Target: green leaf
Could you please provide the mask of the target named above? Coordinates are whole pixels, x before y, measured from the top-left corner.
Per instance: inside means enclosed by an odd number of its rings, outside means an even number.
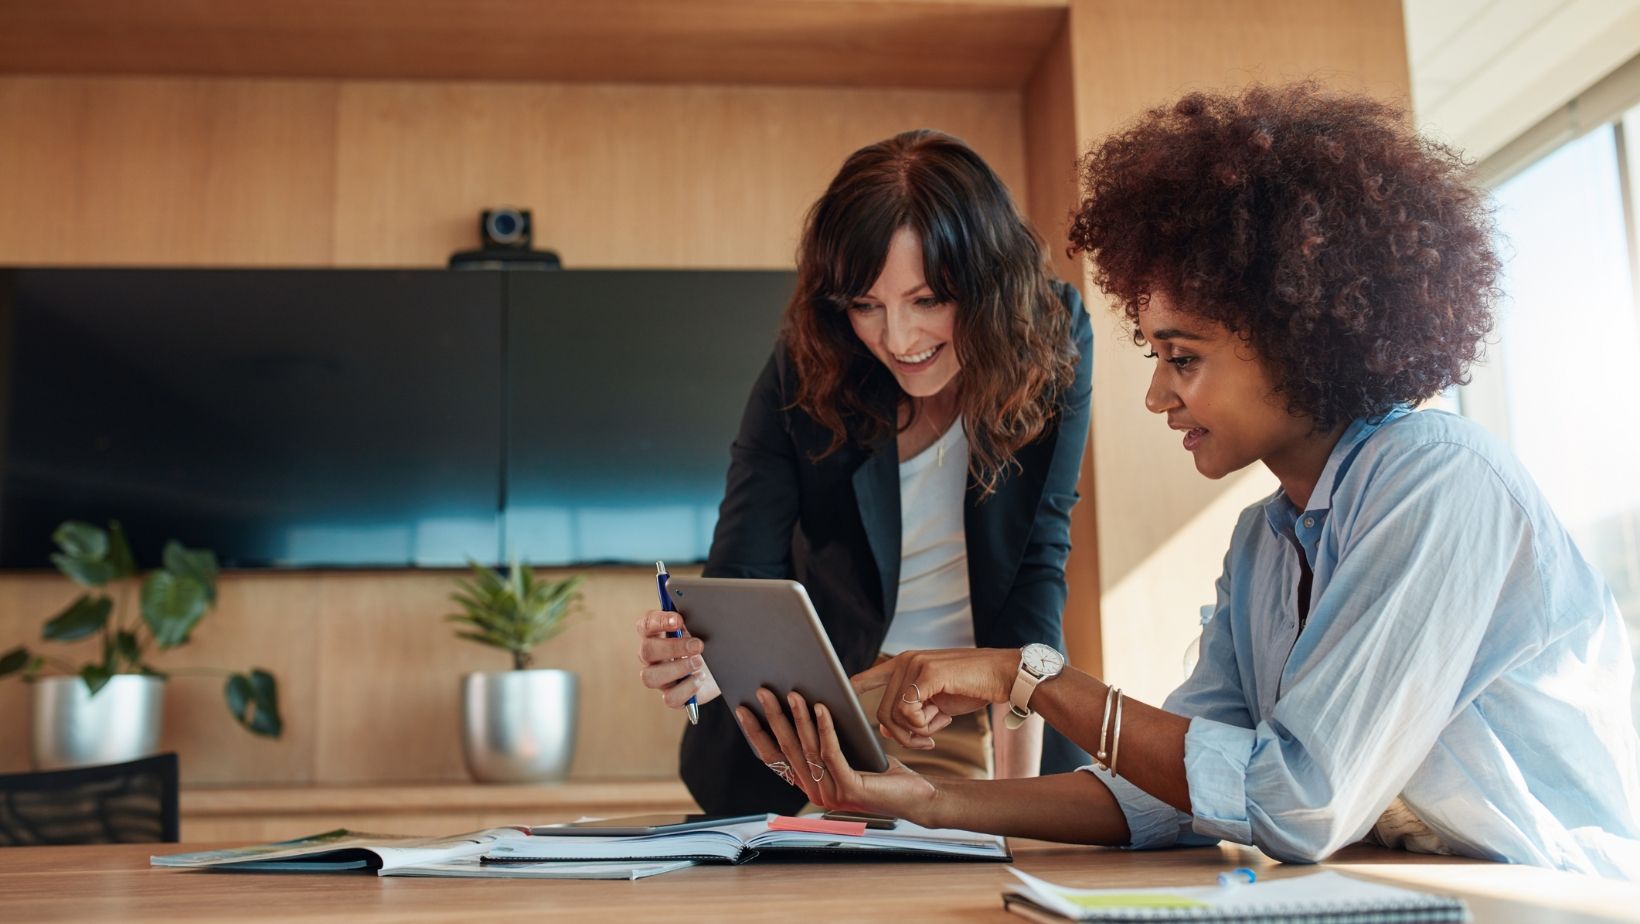
[[[204,615],[210,604],[205,587],[193,577],[180,577],[168,571],[154,571],[144,580],[141,590],[141,609],[143,619],[161,650],[187,643],[192,630]]]
[[[88,587],[102,587],[115,577],[115,568],[107,561],[77,558],[63,553],[53,553],[50,560],[61,572],[80,585]]]
[[[248,676],[244,674],[235,674],[230,677],[225,688],[225,695],[230,711],[238,722],[253,733],[268,737],[279,738],[282,733],[282,720],[279,713],[276,680],[271,674],[261,669],[253,669]]]
[[[190,549],[173,540],[164,546],[163,557],[164,569],[177,577],[192,578],[204,588],[208,602],[215,604],[216,599],[216,584],[219,573],[219,566],[213,551],[202,549]]]
[[[45,624],[43,631],[43,638],[54,641],[73,641],[95,634],[103,629],[112,610],[113,602],[108,596],[83,594],[60,613]]]
[[[79,674],[85,682],[91,695],[95,696],[107,683],[114,674],[103,665],[87,664],[82,667]]]
[[[0,657],[0,677],[24,670],[31,660],[28,650],[23,646],[18,646]]]
[[[251,730],[255,733],[270,737],[279,737],[282,732],[282,719],[279,712],[276,680],[272,674],[260,669],[253,669],[250,679],[254,690],[257,713],[252,719]]]
[[[230,676],[225,687],[225,695],[229,709],[236,719],[242,723],[252,694],[249,679],[242,674],[235,673]]]
[[[141,654],[139,642],[134,632],[122,630],[115,634],[110,655],[110,661],[122,661],[129,665],[135,665],[139,662]]]
[[[89,561],[101,561],[107,556],[109,545],[108,534],[102,529],[91,524],[79,521],[66,521],[53,532],[53,539],[64,553],[73,558]]]
[[[117,520],[110,522],[107,562],[110,567],[112,579],[133,577],[138,571],[121,524]]]
[[[457,580],[450,599],[459,605],[464,612],[446,615],[446,620],[471,630],[457,630],[458,637],[509,651],[513,656],[515,665],[530,663],[533,648],[559,632],[578,597],[577,591],[585,577],[577,575],[561,581],[541,581],[529,566],[515,562],[504,574],[470,561],[471,578]]]

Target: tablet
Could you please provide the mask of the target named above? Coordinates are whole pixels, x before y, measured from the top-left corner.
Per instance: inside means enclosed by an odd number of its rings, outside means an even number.
[[[705,659],[730,708],[745,704],[761,721],[763,711],[755,696],[758,687],[767,687],[783,699],[794,689],[810,704],[823,703],[830,711],[845,756],[855,770],[885,772],[889,766],[872,721],[868,720],[803,586],[795,581],[727,578],[693,578],[677,576],[668,579],[668,594],[691,634],[706,642]]]

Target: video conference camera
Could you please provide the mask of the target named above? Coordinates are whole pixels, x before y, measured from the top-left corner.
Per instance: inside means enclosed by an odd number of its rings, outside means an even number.
[[[529,269],[554,270],[563,268],[560,256],[551,250],[534,250],[531,210],[500,206],[481,211],[479,221],[481,248],[474,250],[456,252],[449,258],[449,269]]]

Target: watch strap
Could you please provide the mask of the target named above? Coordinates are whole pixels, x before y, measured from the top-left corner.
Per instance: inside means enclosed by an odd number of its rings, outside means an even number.
[[[1008,727],[1015,728],[1032,714],[1028,704],[1036,688],[1044,679],[1025,668],[1022,663],[1016,675],[1015,681],[1010,692],[1010,710],[1006,720]]]

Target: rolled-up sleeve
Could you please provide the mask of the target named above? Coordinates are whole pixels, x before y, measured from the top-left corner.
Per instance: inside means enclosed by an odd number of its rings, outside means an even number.
[[[1193,718],[1187,733],[1185,762],[1196,831],[1206,836],[1251,844],[1251,831],[1248,819],[1246,785],[1248,763],[1257,735],[1253,729],[1241,728],[1202,718]]]
[[[1192,815],[1180,811],[1097,765],[1089,765],[1078,769],[1088,773],[1106,785],[1122,810],[1129,830],[1130,838],[1127,847],[1135,849],[1156,849],[1177,846],[1204,846],[1213,843],[1216,839],[1193,832]]]

